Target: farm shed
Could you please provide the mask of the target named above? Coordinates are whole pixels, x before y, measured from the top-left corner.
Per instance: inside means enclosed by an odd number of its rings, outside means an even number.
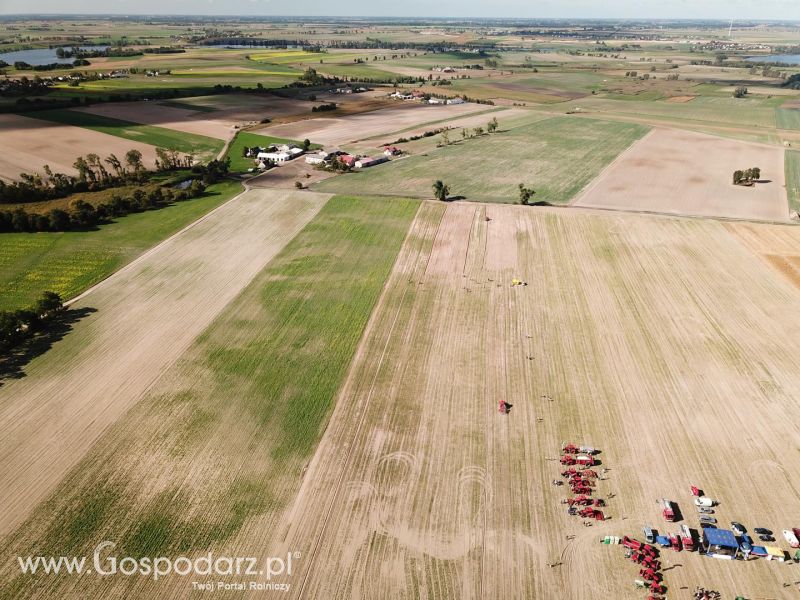
[[[739,550],[739,545],[733,532],[729,530],[719,529],[703,528],[703,545],[708,556],[731,560],[737,557]]]

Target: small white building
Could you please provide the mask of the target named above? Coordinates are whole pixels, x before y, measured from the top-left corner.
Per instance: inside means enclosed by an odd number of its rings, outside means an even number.
[[[456,98],[451,98],[447,100],[447,104],[450,105],[464,104],[465,102],[464,98],[458,97],[454,97]]]
[[[305,157],[305,163],[313,165],[319,165],[324,163],[325,159],[318,155],[309,155]]]
[[[428,100],[428,104],[435,105],[443,105],[447,104],[447,100],[438,98],[431,98]]]
[[[281,164],[288,161],[294,157],[290,153],[286,152],[259,152],[256,158],[260,161],[269,160],[277,164]]]

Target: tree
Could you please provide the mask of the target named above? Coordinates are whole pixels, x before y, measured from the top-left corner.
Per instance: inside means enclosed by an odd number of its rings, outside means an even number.
[[[741,170],[736,170],[733,174],[733,184],[736,185],[740,185],[742,182],[744,178],[744,172]]]
[[[523,205],[528,205],[532,197],[536,192],[531,188],[526,188],[521,182],[518,186],[519,190],[519,203]]]
[[[484,129],[481,127],[477,127],[473,129],[474,136],[478,137],[484,134]]]
[[[126,153],[125,161],[128,166],[136,173],[140,172],[143,168],[142,155],[140,151],[133,149]]]
[[[311,141],[308,139],[304,139],[302,146],[302,148],[304,151],[308,151],[309,150],[311,145]]]
[[[462,128],[461,133],[462,139],[464,140],[468,137],[468,133],[466,129],[464,128]]]
[[[450,193],[450,189],[448,185],[444,184],[441,180],[436,180],[433,185],[433,189],[435,198],[440,201],[446,201]]]
[[[495,116],[487,125],[487,132],[492,133],[496,131],[499,125],[497,120]]]
[[[450,144],[449,134],[447,130],[444,130],[441,135],[442,139],[442,146],[446,146]]]
[[[733,93],[733,97],[736,98],[741,98],[745,97],[748,93],[748,88],[743,86],[738,86],[740,87],[736,87]]]

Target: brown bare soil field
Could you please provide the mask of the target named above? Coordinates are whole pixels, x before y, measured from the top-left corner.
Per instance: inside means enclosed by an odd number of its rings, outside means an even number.
[[[624,558],[622,547],[599,544],[602,535],[640,535],[643,524],[673,532],[661,516],[655,499],[666,496],[678,503],[685,523],[700,530],[688,487],[698,485],[720,502],[715,515],[723,527],[732,520],[779,531],[797,521],[796,442],[800,433],[800,329],[794,316],[800,308],[800,291],[739,240],[739,223],[517,207],[427,203],[420,211],[365,335],[323,439],[306,473],[297,500],[260,543],[272,553],[299,551],[303,555],[290,579],[292,598],[644,598],[633,585],[639,568]],[[797,596],[798,567],[757,560],[744,563],[664,550],[661,557],[670,598],[687,598],[697,584],[731,597],[790,599]],[[607,472],[595,495],[607,499],[606,522],[569,517],[560,501],[568,493],[550,483],[562,469],[554,460],[564,440],[594,445]],[[744,232],[769,252],[788,250],[800,256],[800,229],[766,225]],[[509,416],[497,413],[500,398],[514,405]],[[510,287],[512,276],[529,281],[528,287]]]
[[[288,99],[267,95],[226,95],[224,102],[214,103],[213,98],[206,103],[202,98],[196,99],[199,106],[219,107],[212,112],[202,112],[151,102],[109,103],[78,109],[84,112],[150,125],[227,140],[236,132],[235,126],[257,122],[265,118],[273,119],[308,113],[319,103]]]
[[[313,217],[329,196],[319,194],[261,190],[253,190],[240,195],[167,240],[75,300],[73,310],[92,310],[63,341],[26,367],[26,377],[3,382],[0,392],[0,501],[0,536],[14,529],[82,457],[103,432],[140,399],[163,372],[177,360],[199,334],[297,232]]]
[[[216,116],[218,113],[208,113],[172,107],[150,102],[132,102],[130,103],[114,103],[94,105],[89,107],[77,109],[82,112],[120,119],[141,124],[152,125],[185,132],[226,140],[232,136],[235,131],[233,127],[235,121],[218,118],[209,118],[209,114]]]
[[[73,174],[78,172],[71,166],[78,156],[95,153],[103,157],[113,153],[122,158],[128,150],[137,149],[142,153],[145,165],[152,168],[155,158],[155,148],[148,144],[125,139],[84,128],[66,125],[10,114],[0,115],[0,178],[17,179],[21,172],[32,173],[41,173],[43,165],[48,164],[54,172]]]
[[[483,106],[468,103],[459,105],[434,106],[415,103],[403,103],[393,107],[366,113],[352,115],[345,118],[320,118],[309,121],[302,121],[266,127],[258,131],[264,134],[291,139],[310,139],[319,144],[327,146],[346,144],[381,134],[386,134],[425,123],[457,117],[485,109]]]
[[[694,100],[696,96],[673,96],[666,99],[666,102],[675,103],[685,103]]]
[[[599,208],[749,219],[784,220],[788,218],[788,205],[785,189],[783,148],[728,139],[687,131],[656,128],[621,155],[575,199],[574,205]],[[757,166],[761,168],[763,181],[752,187],[734,186],[731,182],[733,171]]]

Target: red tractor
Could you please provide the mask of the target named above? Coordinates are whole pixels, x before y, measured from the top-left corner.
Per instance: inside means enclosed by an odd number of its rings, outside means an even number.
[[[681,539],[679,535],[672,533],[669,536],[670,544],[673,550],[678,551],[682,551]]]
[[[590,507],[585,507],[579,511],[579,516],[580,516],[584,518],[594,518],[595,516],[595,509],[594,509]]]
[[[575,465],[576,461],[574,457],[569,455],[568,455],[561,456],[560,461],[561,465]]]
[[[648,581],[655,582],[660,582],[662,578],[661,574],[652,569],[646,568],[640,569],[640,576],[644,579]]]
[[[592,493],[592,489],[588,487],[580,486],[573,486],[572,490],[574,494],[583,494],[588,495]]]
[[[635,539],[631,538],[627,536],[623,536],[621,544],[625,547],[635,550],[639,549],[642,545],[642,543]]]
[[[599,521],[604,521],[605,517],[603,511],[599,510],[595,510],[594,513],[594,518]]]
[[[594,506],[599,507],[604,507],[605,505],[605,503],[603,499],[597,498],[598,499],[594,499],[593,504],[594,502]]]
[[[666,593],[667,589],[664,585],[659,584],[655,584],[650,587],[650,589],[651,593],[660,594],[662,595]]]
[[[567,478],[572,476],[578,473],[576,469],[573,467],[571,467],[561,472],[562,477]]]
[[[563,454],[577,454],[578,452],[578,447],[575,445],[571,443],[563,443],[562,446],[561,450]]]
[[[500,400],[498,406],[498,412],[502,414],[508,414],[508,405],[505,400]]]

